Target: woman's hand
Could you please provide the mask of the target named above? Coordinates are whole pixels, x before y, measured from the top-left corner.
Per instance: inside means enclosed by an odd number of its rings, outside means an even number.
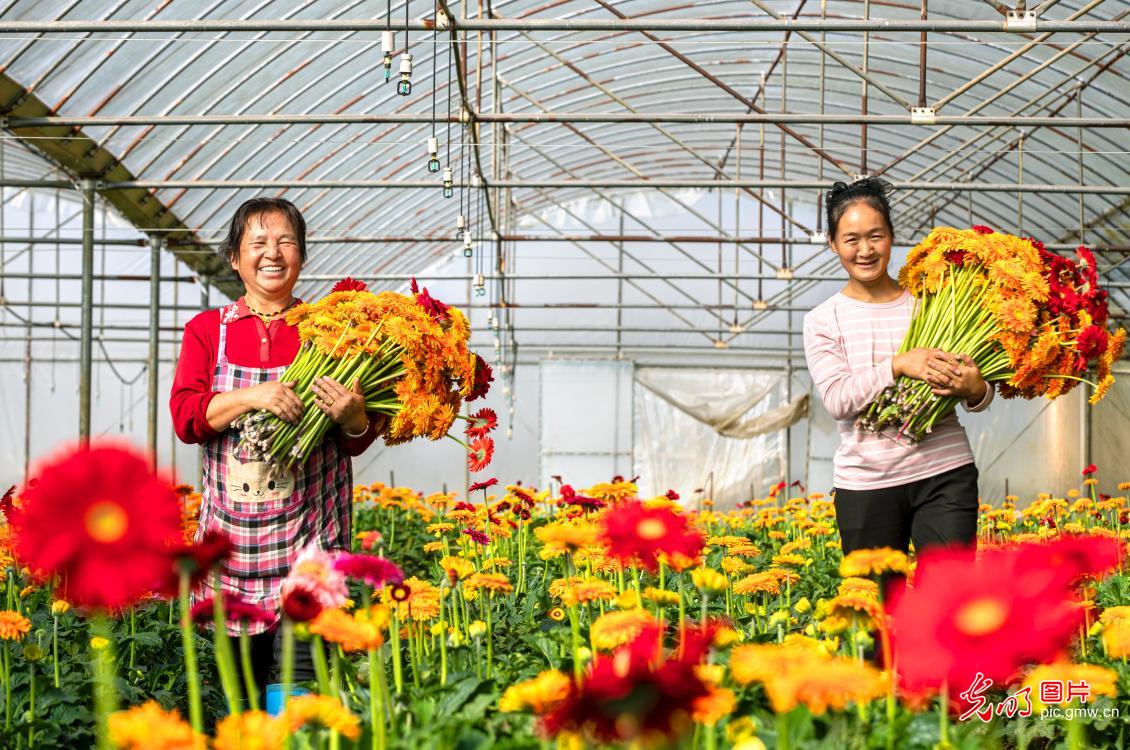
[[[252,410],[266,409],[283,420],[292,423],[297,423],[300,419],[304,410],[304,403],[294,391],[295,381],[270,381],[243,389],[244,403]]]
[[[335,423],[343,427],[346,432],[353,435],[359,435],[368,430],[368,417],[365,411],[365,400],[359,379],[355,380],[351,389],[347,389],[332,378],[322,377],[314,380],[311,387],[315,397],[314,403]]]
[[[978,366],[967,354],[951,355],[958,360],[955,375],[951,377],[949,385],[945,387],[931,389],[934,394],[944,397],[953,396],[962,398],[972,404],[977,404],[984,398],[988,385],[982,376]]]
[[[905,376],[927,382],[933,389],[950,388],[956,378],[962,376],[961,363],[956,356],[941,349],[918,347],[897,355],[891,360],[894,377]]]

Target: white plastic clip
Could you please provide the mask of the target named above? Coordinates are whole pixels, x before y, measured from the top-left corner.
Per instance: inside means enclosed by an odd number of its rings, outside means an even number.
[[[752,305],[753,309],[761,311],[767,310],[769,306],[765,300],[761,299],[758,299],[753,301]]]
[[[449,25],[449,18],[443,9],[437,9],[435,19],[435,28],[438,30],[446,30]]]
[[[936,110],[932,107],[912,107],[910,111],[911,121],[912,125],[936,125]]]
[[[1009,11],[1006,16],[1004,24],[1005,31],[1019,33],[1037,31],[1037,15],[1032,11],[1027,10],[1022,12],[1014,11]]]
[[[825,232],[812,232],[809,239],[811,244],[819,244],[821,245],[827,243],[827,236]]]
[[[782,280],[793,280],[793,273],[792,269],[785,267],[777,269],[776,274],[777,279]]]

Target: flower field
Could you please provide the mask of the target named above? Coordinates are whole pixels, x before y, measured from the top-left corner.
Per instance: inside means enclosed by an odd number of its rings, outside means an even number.
[[[0,666],[4,703],[0,746],[7,748],[512,748],[624,746],[704,748],[979,748],[1116,747],[1126,740],[1130,641],[1130,579],[1124,573],[1128,483],[1103,486],[1091,466],[1080,487],[1028,499],[1008,497],[981,506],[979,554],[942,550],[911,557],[889,550],[840,551],[831,499],[816,493],[790,497],[783,486],[734,510],[682,509],[676,495],[638,499],[634,483],[620,479],[583,489],[555,485],[552,491],[479,482],[469,498],[376,485],[355,487],[353,554],[306,551],[283,587],[284,641],[295,649],[314,649],[318,676],[310,694],[290,699],[278,717],[249,706],[241,624],[276,616],[227,597],[185,610],[187,588],[224,561],[224,540],[207,538],[161,554],[151,545],[162,516],[152,506],[165,491],[182,503],[177,534],[191,539],[198,494],[132,482],[129,498],[99,486],[56,493],[47,474],[21,496],[5,496],[3,538],[6,602],[0,617]],[[98,557],[99,545],[123,545],[115,558]],[[47,512],[55,520],[55,533],[40,537]],[[205,627],[219,616],[229,627]]]

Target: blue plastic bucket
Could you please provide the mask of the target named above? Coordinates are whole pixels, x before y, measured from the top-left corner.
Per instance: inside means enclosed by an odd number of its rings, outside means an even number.
[[[272,716],[277,716],[283,711],[283,698],[284,692],[282,683],[269,684],[266,688],[265,705],[265,711]],[[290,692],[290,697],[295,697],[301,695],[311,693],[308,689],[292,685]]]

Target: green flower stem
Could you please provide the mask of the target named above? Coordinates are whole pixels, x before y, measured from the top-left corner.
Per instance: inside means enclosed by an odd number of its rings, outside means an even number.
[[[179,593],[181,612],[180,620],[183,650],[188,691],[190,723],[195,732],[203,733],[202,709],[199,676],[197,664],[194,635],[191,620],[189,600],[189,574],[182,570],[180,574]]]
[[[105,639],[106,645],[100,648],[91,647],[94,666],[94,695],[98,750],[111,750],[116,746],[110,739],[108,727],[108,718],[117,708],[117,697],[115,689],[114,658],[114,650],[112,628],[109,620],[104,613],[100,612],[93,616],[91,630],[94,636]],[[7,649],[4,655],[7,659]]]
[[[580,631],[576,604],[568,606],[568,615],[570,622],[572,644],[573,660],[573,668],[575,684],[579,686],[582,682],[583,674],[582,666],[579,653],[581,645]]]
[[[12,697],[9,649],[7,640],[4,640],[0,645],[2,652],[3,675],[5,692],[5,729],[9,729],[11,724],[11,709]]]
[[[401,695],[403,688],[403,678],[401,658],[401,647],[400,628],[398,615],[396,611],[397,607],[394,603],[392,610],[390,629],[390,634],[392,657],[394,685],[397,696]]]
[[[948,682],[943,681],[940,697],[940,717],[939,721],[940,739],[939,745],[944,750],[950,747],[949,734],[949,729],[948,686]]]
[[[242,673],[251,711],[259,711],[258,688],[255,680],[251,656],[251,645],[246,622],[242,622],[239,645],[240,649],[240,658]]]
[[[441,670],[440,679],[442,687],[447,685],[447,626],[445,620],[444,591],[448,590],[445,583],[445,587],[441,587],[439,601],[439,619],[441,631],[440,636]]]
[[[236,672],[230,640],[227,631],[227,626],[218,571],[214,574],[213,589],[214,593],[213,600],[213,635],[215,656],[222,687],[229,705],[229,711],[237,716],[241,713],[242,699],[238,676]]]
[[[487,641],[486,645],[487,655],[487,668],[486,675],[489,680],[492,676],[493,672],[493,642],[492,603],[493,593],[486,593],[485,610],[486,608],[486,633]]]
[[[58,654],[58,620],[59,616],[53,613],[52,644],[53,672],[54,680],[54,687],[59,689],[60,683],[60,668]],[[171,610],[171,602],[170,604],[170,612]]]
[[[367,652],[369,667],[369,706],[371,730],[371,750],[385,750],[386,730],[382,707],[383,691],[377,677],[378,670],[383,676],[383,659],[379,664],[375,649],[369,648]]]
[[[29,672],[29,687],[30,691],[29,704],[30,725],[28,729],[28,742],[29,750],[34,747],[35,702],[36,692],[36,667],[34,662],[28,662]]]
[[[334,696],[325,654],[325,648],[323,640],[320,635],[315,635],[311,638],[310,646],[320,693],[323,695]]]
[[[293,680],[294,658],[294,624],[285,613],[282,618],[282,655],[282,665],[281,672],[283,695],[283,712],[285,712],[291,696]],[[284,741],[284,747],[288,749],[291,747],[290,734],[288,733]]]

